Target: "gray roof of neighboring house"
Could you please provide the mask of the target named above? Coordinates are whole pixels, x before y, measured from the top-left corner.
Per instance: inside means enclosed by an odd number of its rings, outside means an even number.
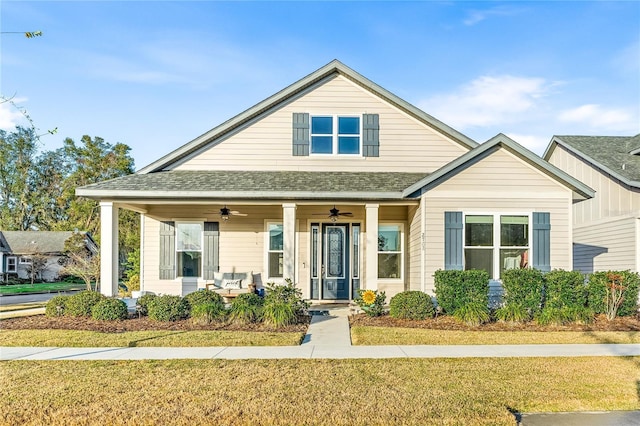
[[[146,174],[134,174],[81,187],[76,190],[77,195],[91,198],[148,199],[176,198],[181,199],[228,198],[253,199],[259,198],[274,199],[334,199],[338,198],[363,199],[403,199],[403,190],[429,175],[424,173],[369,172],[339,172],[269,171],[166,171]]]
[[[71,231],[0,231],[0,234],[8,246],[6,251],[17,254],[50,253],[48,254],[62,253],[64,250],[64,242],[75,232]],[[89,248],[93,251],[96,246],[95,243],[88,233],[83,233],[89,240]]]
[[[630,186],[640,187],[640,153],[640,134],[631,137],[617,136],[572,136],[568,135],[554,136],[544,155],[545,160],[550,157],[556,145],[560,145],[581,158],[608,174]]]
[[[306,76],[277,93],[259,103],[157,160],[141,169],[137,173],[142,174],[165,170],[187,157],[205,148],[215,141],[225,137],[236,130],[278,107],[315,86],[329,80],[336,75],[342,75],[427,125],[470,149],[478,145],[475,141],[388,91],[337,60],[333,61]]]

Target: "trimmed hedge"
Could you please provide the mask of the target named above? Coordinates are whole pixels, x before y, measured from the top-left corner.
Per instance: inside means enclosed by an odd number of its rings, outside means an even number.
[[[606,297],[606,288],[609,280],[607,276],[611,273],[623,276],[623,285],[627,287],[623,292],[623,300],[617,312],[617,316],[628,316],[633,315],[637,312],[638,298],[638,293],[640,286],[640,275],[637,273],[628,271],[607,271],[595,272],[589,276],[588,293],[588,305],[598,314],[606,313],[605,299]]]
[[[99,292],[86,290],[70,296],[66,303],[64,311],[66,315],[77,317],[90,317],[92,314],[92,308],[100,301],[107,298]]]
[[[437,270],[435,273],[435,291],[438,304],[446,313],[452,314],[457,309],[470,304],[480,304],[484,306],[488,306],[489,298],[489,273],[483,270]]]
[[[128,312],[126,303],[120,299],[110,298],[105,298],[93,306],[92,311],[92,318],[98,320],[123,320],[128,318]]]
[[[510,306],[513,314],[517,310],[516,306],[527,311],[528,315],[532,316],[539,312],[542,306],[545,283],[545,277],[541,271],[534,269],[524,268],[526,269],[512,269],[506,270],[502,273],[503,299],[505,306]]]
[[[148,308],[151,301],[158,297],[156,294],[150,293],[145,293],[145,294],[138,298],[136,302],[139,307],[139,313],[142,315],[148,315]]]
[[[224,301],[221,295],[214,291],[208,290],[199,290],[188,294],[184,297],[192,308],[200,304],[211,303],[215,304],[220,305],[221,308],[224,308]]]
[[[50,317],[64,316],[65,314],[66,305],[68,300],[71,296],[65,295],[57,295],[50,299],[47,303],[45,309],[45,316]]]
[[[545,276],[546,284],[545,288],[544,305],[545,308],[555,308],[559,309],[566,308],[582,308],[586,306],[587,302],[587,288],[584,275],[579,271],[568,271],[560,269],[549,271]]]
[[[390,316],[395,318],[421,320],[428,318],[432,318],[435,314],[435,309],[431,297],[426,293],[419,291],[404,291],[393,296],[390,301]]]
[[[190,308],[187,300],[179,296],[167,295],[159,296],[152,299],[148,305],[148,314],[149,318],[158,321],[168,322],[183,319],[188,317]]]

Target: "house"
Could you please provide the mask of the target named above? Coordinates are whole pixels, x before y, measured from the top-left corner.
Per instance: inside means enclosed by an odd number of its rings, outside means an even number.
[[[13,278],[27,279],[31,278],[31,271],[35,258],[36,269],[34,279],[45,281],[54,281],[58,279],[64,262],[65,241],[74,234],[74,231],[0,231],[0,279],[5,280]],[[98,253],[99,249],[89,233],[82,232],[87,250],[92,253]]]
[[[593,188],[596,192],[596,197],[573,206],[574,226],[573,232],[574,250],[574,269],[588,273],[601,270],[625,270],[640,271],[640,134],[631,137],[609,136],[554,136],[551,141],[544,155],[544,159]]]
[[[434,272],[439,269],[484,268],[498,284],[503,269],[530,266],[545,270],[572,267],[572,204],[593,197],[593,190],[501,134],[481,145],[393,94],[336,60],[129,176],[77,188],[76,195],[100,200],[101,228],[102,293],[117,293],[117,213],[120,208],[141,212],[142,255],[141,290],[167,294],[186,294],[209,284],[244,285],[230,278],[241,276],[260,285],[290,278],[308,300],[352,300],[359,288],[385,291],[388,297],[408,289],[434,293]],[[227,273],[230,279],[220,282],[220,273]]]

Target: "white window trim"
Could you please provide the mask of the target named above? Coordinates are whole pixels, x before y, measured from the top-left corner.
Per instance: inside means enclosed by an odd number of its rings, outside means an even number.
[[[383,278],[377,277],[378,282],[387,283],[396,283],[404,281],[405,271],[405,257],[406,253],[405,240],[405,222],[383,221],[379,221],[379,224],[378,228],[385,225],[396,225],[400,227],[400,252],[392,251],[387,251],[383,252],[379,251],[376,245],[376,256],[382,253],[400,253],[401,262],[400,269],[400,277],[396,278]]]
[[[328,157],[339,157],[356,158],[360,157],[364,158],[363,153],[363,114],[324,114],[318,113],[318,114],[309,114],[309,156]],[[344,154],[338,153],[338,119],[342,117],[347,118],[359,118],[359,152],[354,154]],[[313,130],[312,121],[314,117],[332,117],[333,129],[331,136],[332,136],[332,153],[312,153],[313,144],[312,141],[314,136],[328,136],[328,134],[315,134],[311,131]],[[347,136],[356,136],[354,135],[344,135]]]
[[[284,259],[284,250],[270,250],[270,234],[269,225],[283,225],[283,220],[277,219],[268,219],[270,220],[265,220],[264,225],[265,234],[264,241],[264,257],[265,275],[269,281],[274,281],[277,283],[284,282],[284,277],[270,277],[270,267],[269,263],[270,259],[270,253],[283,253],[283,261]]]
[[[19,264],[24,265],[28,265],[32,264],[31,258],[27,256],[20,256],[19,259]]]
[[[177,220],[174,222],[175,232],[175,281],[194,280],[201,281],[203,278],[204,256],[204,221],[190,220]],[[188,277],[182,276],[180,271],[178,269],[178,253],[185,251],[196,251],[194,250],[178,250],[178,232],[179,224],[198,224],[201,226],[200,241],[200,245],[201,249],[199,251],[201,254],[200,270],[198,276]]]
[[[15,256],[7,256],[6,268],[6,273],[17,273],[18,262],[18,258]],[[13,266],[11,270],[10,268],[11,266],[9,262],[11,260],[13,260]]]
[[[463,215],[463,270],[466,266],[465,250],[468,248],[485,248],[494,250],[493,257],[493,276],[492,281],[501,282],[502,278],[500,275],[500,249],[520,249],[527,248],[529,267],[533,258],[532,254],[533,248],[533,229],[532,220],[533,212],[528,212],[464,212]],[[529,245],[526,247],[522,246],[514,247],[503,247],[500,243],[500,216],[528,216],[528,239]],[[493,224],[493,239],[494,243],[492,247],[487,246],[483,247],[477,246],[468,246],[465,244],[466,240],[466,216],[492,216],[494,221]]]

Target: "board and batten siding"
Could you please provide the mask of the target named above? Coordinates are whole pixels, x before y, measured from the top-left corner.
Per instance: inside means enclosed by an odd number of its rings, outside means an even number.
[[[610,270],[625,270],[640,271],[639,259],[640,237],[639,233],[640,221],[636,215],[620,217],[595,222],[585,226],[579,226],[574,229],[574,269],[587,273]]]
[[[558,144],[549,158],[549,162],[595,190],[596,194],[594,198],[574,204],[574,221],[576,227],[606,218],[616,217],[634,213],[640,215],[640,190],[633,190],[581,159]]]
[[[322,85],[273,111],[214,145],[206,148],[172,168],[176,170],[254,170],[277,171],[320,171],[413,172],[428,173],[436,170],[468,151],[466,148],[398,109],[360,86],[341,76],[337,76]],[[292,127],[293,113],[305,112],[314,115],[347,115],[378,114],[380,123],[380,157],[344,156],[292,156]]]
[[[572,269],[572,246],[571,242],[572,218],[572,191],[504,149],[500,149],[489,156],[465,169],[433,189],[424,194],[426,210],[425,214],[426,246],[425,272],[426,292],[434,294],[434,272],[445,267],[445,211],[458,211],[466,213],[508,213],[549,212],[551,221],[551,268]]]

